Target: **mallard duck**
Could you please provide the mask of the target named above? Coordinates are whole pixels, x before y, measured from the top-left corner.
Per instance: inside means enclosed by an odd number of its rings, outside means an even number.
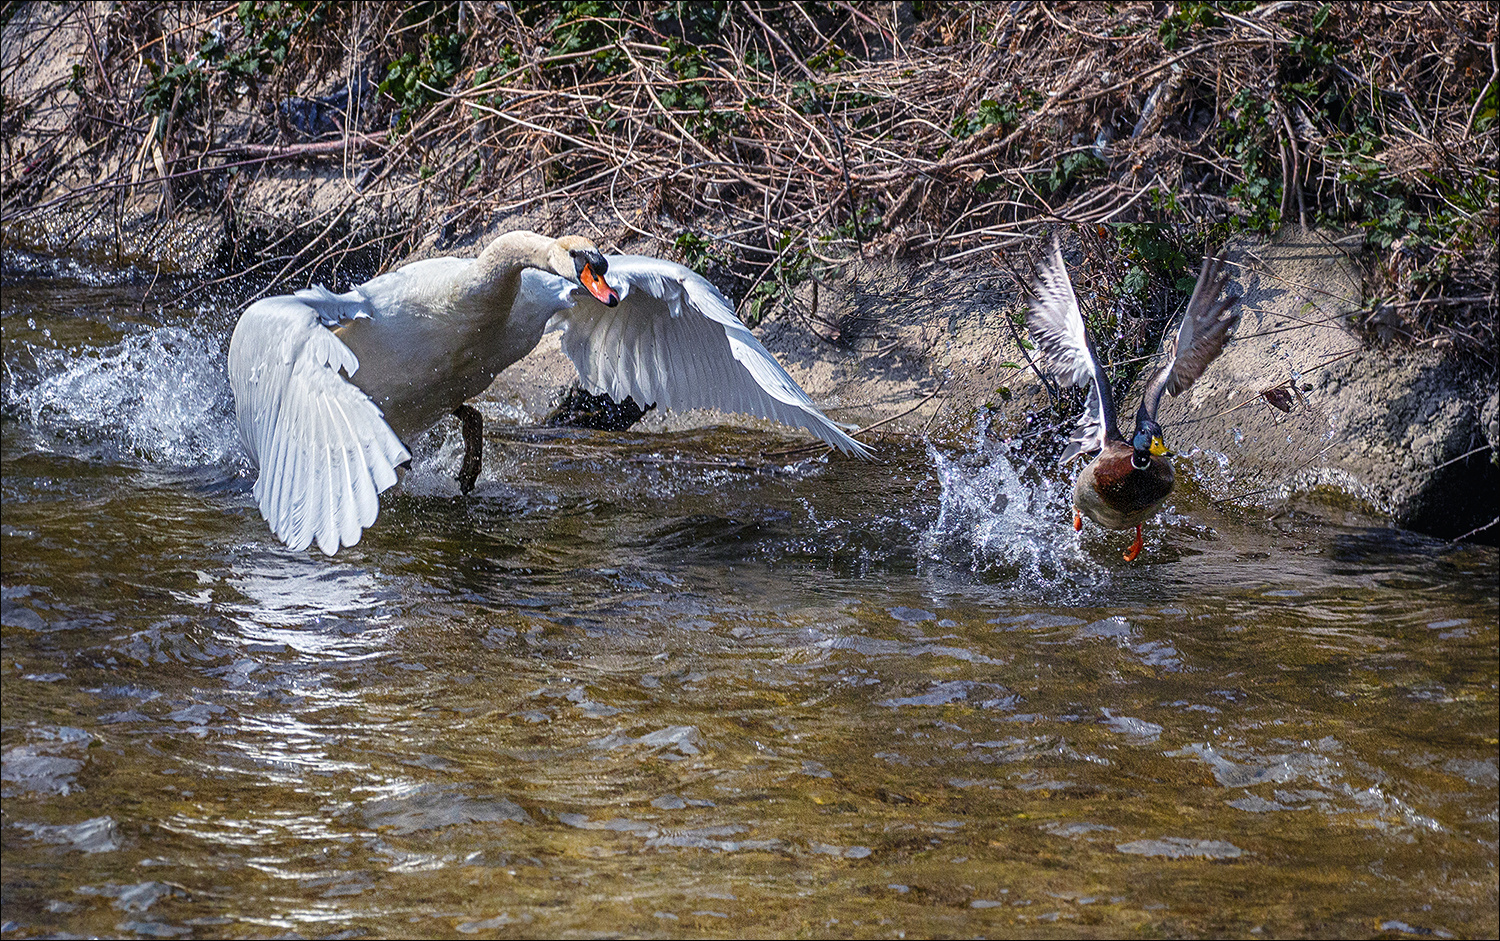
[[[1174,473],[1157,414],[1163,392],[1175,395],[1187,390],[1221,352],[1241,313],[1231,309],[1241,298],[1233,293],[1219,298],[1229,277],[1224,271],[1225,253],[1206,259],[1178,330],[1167,346],[1166,364],[1148,381],[1131,436],[1122,435],[1109,382],[1083,318],[1054,235],[1050,260],[1040,267],[1026,323],[1048,373],[1063,385],[1090,386],[1086,407],[1061,458],[1062,464],[1081,454],[1100,452],[1078,475],[1073,489],[1074,528],[1081,531],[1083,515],[1108,529],[1136,528],[1136,538],[1123,559],[1133,562],[1143,548],[1142,526],[1174,490]]]
[[[450,413],[462,419],[466,450],[458,482],[466,494],[479,476],[483,422],[467,400],[483,392],[498,373],[533,350],[548,327],[562,329],[562,347],[590,391],[663,408],[705,408],[746,413],[804,428],[843,452],[866,457],[870,452],[826,416],[739,320],[730,305],[708,281],[688,268],[657,258],[603,254],[586,238],[517,231],[498,236],[477,258],[442,258],[413,262],[338,295],[319,287],[257,301],[242,314],[230,342],[228,368],[242,442],[259,471],[253,494],[274,533],[295,550],[315,542],[326,555],[353,544],[377,518],[379,494],[394,484],[414,438]]]

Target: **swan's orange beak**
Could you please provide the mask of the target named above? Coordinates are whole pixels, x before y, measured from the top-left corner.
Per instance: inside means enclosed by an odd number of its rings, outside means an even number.
[[[614,307],[620,302],[617,293],[605,282],[604,278],[596,274],[591,264],[585,264],[580,273],[580,281],[597,300],[609,307]]]

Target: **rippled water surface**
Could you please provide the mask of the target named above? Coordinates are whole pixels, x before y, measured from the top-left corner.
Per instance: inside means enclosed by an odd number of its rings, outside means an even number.
[[[609,434],[536,430],[491,402],[489,451],[478,491],[458,497],[456,444],[435,432],[363,541],[332,559],[277,544],[254,508],[222,368],[233,311],[142,311],[143,285],[83,270],[38,276],[12,257],[4,297],[3,530],[3,929],[5,936],[283,937],[1149,935],[1494,936],[1497,931],[1497,552],[1379,528],[1315,503],[1279,513],[1216,500],[1234,475],[1206,455],[1180,461],[1185,480],[1133,566],[1119,560],[1130,535],[1069,526],[1066,479],[995,442],[883,442],[878,465],[834,459],[783,465],[762,454],[799,440],[758,430]]]

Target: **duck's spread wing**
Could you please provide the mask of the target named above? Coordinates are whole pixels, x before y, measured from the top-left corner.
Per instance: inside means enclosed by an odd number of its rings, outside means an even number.
[[[303,549],[315,541],[323,552],[331,555],[342,545],[353,545],[378,516],[378,494],[396,483],[395,468],[411,456],[386,423],[378,406],[346,378],[358,370],[358,359],[336,335],[322,325],[315,298],[283,296],[260,300],[243,313],[230,344],[228,366],[242,442],[260,472],[252,492],[273,532],[293,549]],[[348,296],[328,295],[335,301]]]
[[[1077,456],[1099,451],[1104,447],[1106,440],[1104,416],[1098,386],[1090,386],[1083,412],[1079,416],[1072,435],[1060,456],[1059,463],[1066,463]]]
[[[1058,241],[1054,238],[1049,258],[1039,269],[1033,285],[1034,296],[1029,305],[1027,325],[1041,355],[1044,368],[1063,385],[1082,386],[1094,379],[1095,364],[1086,335],[1083,319],[1062,258]]]
[[[555,323],[563,328],[562,346],[590,390],[620,400],[630,396],[639,404],[675,409],[705,408],[752,415],[807,429],[826,443],[847,453],[869,458],[870,451],[822,413],[802,389],[741,322],[721,294],[707,280],[681,265],[645,256],[608,256],[607,280],[621,297],[617,306],[608,308],[581,289],[574,291],[575,306],[558,314]]]
[[[1151,419],[1155,419],[1162,393],[1177,395],[1186,390],[1202,375],[1208,365],[1221,354],[1233,330],[1240,322],[1241,312],[1234,307],[1241,297],[1232,293],[1221,296],[1229,276],[1224,270],[1225,255],[1222,250],[1218,255],[1205,259],[1193,293],[1178,330],[1169,346],[1167,363],[1148,385],[1144,397],[1144,404]]]
[[[1049,258],[1040,268],[1032,287],[1034,296],[1028,305],[1027,326],[1040,354],[1043,367],[1054,379],[1067,386],[1090,386],[1084,412],[1080,415],[1073,435],[1062,456],[1064,463],[1078,454],[1101,450],[1114,423],[1114,409],[1108,385],[1088,337],[1083,318],[1063,261],[1058,240],[1054,237]]]

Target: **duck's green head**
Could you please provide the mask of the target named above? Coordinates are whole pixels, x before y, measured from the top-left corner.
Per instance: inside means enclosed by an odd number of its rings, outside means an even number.
[[[1159,424],[1151,418],[1139,417],[1131,442],[1134,453],[1131,465],[1137,469],[1144,469],[1149,466],[1152,456],[1171,455],[1164,442],[1163,433]]]

